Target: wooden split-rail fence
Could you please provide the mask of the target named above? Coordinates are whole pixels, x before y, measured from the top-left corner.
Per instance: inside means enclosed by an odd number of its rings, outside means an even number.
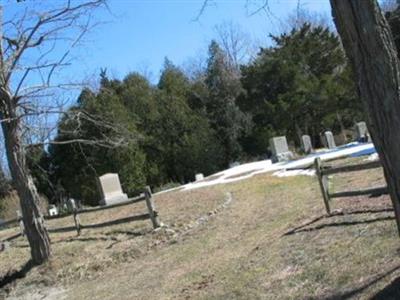
[[[361,164],[357,164],[335,167],[323,166],[321,159],[319,157],[315,159],[314,164],[325,206],[328,215],[331,213],[330,204],[332,198],[352,197],[362,195],[378,195],[387,194],[388,190],[386,186],[354,190],[343,191],[331,193],[329,190],[329,177],[330,175],[348,172],[354,172],[371,169],[380,168],[381,164],[379,160],[365,163]]]
[[[69,202],[72,208],[72,213],[55,216],[44,216],[45,220],[49,220],[68,217],[69,216],[73,216],[74,225],[69,227],[53,228],[48,229],[48,232],[52,233],[59,232],[66,232],[75,230],[79,236],[83,229],[97,228],[120,224],[134,221],[151,219],[153,228],[155,229],[161,226],[159,219],[158,213],[155,207],[150,187],[146,187],[143,193],[136,197],[128,199],[128,201],[123,202],[110,205],[86,208],[77,208],[73,201]],[[142,214],[110,221],[104,223],[92,224],[81,224],[79,215],[120,207],[136,203],[145,201],[149,213]],[[17,218],[0,223],[0,228],[5,228],[20,224],[20,234],[11,238],[14,238],[24,234],[24,230],[22,218],[22,215],[18,214]]]

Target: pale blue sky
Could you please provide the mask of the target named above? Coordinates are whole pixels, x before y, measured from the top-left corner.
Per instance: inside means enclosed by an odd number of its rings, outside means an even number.
[[[146,70],[151,72],[153,81],[158,79],[160,69],[166,56],[179,66],[184,63],[191,57],[197,56],[200,51],[204,53],[210,40],[215,37],[215,26],[225,21],[232,21],[240,25],[244,31],[261,44],[269,44],[268,33],[276,34],[280,32],[280,22],[285,20],[290,12],[292,13],[298,4],[298,0],[270,0],[270,10],[274,15],[267,15],[264,11],[250,17],[245,0],[216,0],[214,5],[208,7],[198,21],[194,21],[202,5],[202,0],[110,0],[109,5],[113,15],[104,12],[98,13],[97,18],[110,22],[99,27],[89,36],[89,41],[85,44],[86,49],[79,56],[79,64],[74,67],[75,72],[86,74],[98,73],[99,67],[106,67],[111,75],[121,78],[129,72]],[[300,0],[301,7],[314,11],[324,13],[330,18],[330,11],[329,0]],[[248,1],[252,4],[251,9],[258,7],[264,1]]]
[[[269,13],[262,11],[254,15],[250,16],[252,12],[261,6],[264,0],[210,0],[210,6],[204,11],[199,20],[195,21],[203,4],[203,0],[109,0],[108,5],[112,14],[105,10],[95,12],[96,21],[106,22],[97,27],[88,35],[85,43],[80,49],[73,52],[75,59],[72,66],[63,70],[62,76],[76,80],[99,75],[100,68],[107,68],[108,74],[112,77],[122,78],[130,72],[135,71],[150,73],[152,82],[157,82],[165,57],[167,57],[177,65],[182,65],[191,58],[207,54],[207,47],[211,40],[216,37],[215,26],[225,22],[234,22],[256,42],[257,46],[264,46],[270,44],[268,34],[279,34],[282,30],[282,23],[287,19],[288,15],[293,13],[298,5],[310,11],[324,14],[331,19],[329,0],[269,0]],[[42,2],[31,0],[16,4],[15,0],[0,0],[4,8],[4,20],[8,19],[15,13],[22,10],[27,6],[39,6],[45,3],[52,5],[62,0],[49,0]]]

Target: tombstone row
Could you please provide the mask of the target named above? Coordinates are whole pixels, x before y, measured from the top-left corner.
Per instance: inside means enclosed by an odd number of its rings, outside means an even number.
[[[270,139],[269,143],[272,154],[271,158],[272,162],[278,162],[291,160],[293,157],[293,153],[289,149],[287,141],[285,136],[279,136]],[[367,126],[365,122],[359,122],[355,124],[355,140],[358,142],[369,142],[370,138]],[[304,153],[309,154],[314,152],[311,137],[308,135],[303,135],[301,138],[301,148]],[[329,149],[334,149],[337,147],[335,141],[333,133],[330,131],[326,131],[323,136],[323,144]]]
[[[108,173],[98,178],[98,185],[101,196],[100,205],[109,205],[124,202],[128,200],[128,196],[122,190],[118,174]],[[277,162],[292,160],[294,157],[293,153],[289,150],[288,144],[285,136],[279,136],[270,139],[270,147],[272,154],[271,162]],[[356,140],[360,142],[369,142],[369,135],[366,123],[364,122],[360,122],[355,125]],[[301,139],[301,146],[304,153],[309,154],[314,152],[310,135],[303,135]],[[336,146],[333,134],[330,130],[324,133],[324,142],[329,149],[334,149]],[[57,215],[58,211],[56,207],[52,206],[49,211],[49,215]],[[200,173],[196,175],[196,181],[200,181],[204,179],[204,175]],[[240,164],[235,162],[231,167],[239,165]]]

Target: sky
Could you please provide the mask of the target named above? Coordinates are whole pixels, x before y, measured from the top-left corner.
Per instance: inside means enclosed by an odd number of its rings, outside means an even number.
[[[88,74],[98,67],[106,67],[111,74],[120,78],[134,70],[152,72],[152,80],[157,80],[165,57],[167,57],[178,65],[184,64],[189,59],[205,52],[210,41],[216,36],[215,27],[223,22],[233,22],[238,25],[255,40],[262,45],[267,45],[269,41],[268,34],[272,33],[276,34],[280,32],[281,23],[295,10],[298,4],[298,0],[270,0],[270,15],[262,11],[250,17],[251,12],[261,5],[264,1],[249,1],[251,7],[246,7],[246,0],[217,0],[213,2],[206,8],[201,16],[195,21],[204,2],[200,0],[110,0],[109,5],[112,15],[102,12],[102,18],[108,19],[110,23],[104,25],[91,35],[93,39],[89,46],[94,48],[93,55],[84,59]],[[300,0],[300,7],[325,14],[330,18],[330,6],[328,0]]]
[[[207,0],[134,0],[107,0],[107,8],[98,9],[92,12],[91,23],[97,25],[85,35],[83,42],[73,49],[67,59],[63,61],[66,65],[53,71],[37,68],[37,57],[43,57],[39,63],[47,65],[62,58],[72,41],[64,37],[79,37],[80,30],[70,26],[50,39],[50,43],[42,43],[40,47],[28,48],[19,61],[19,65],[13,73],[11,84],[13,91],[20,87],[22,91],[29,91],[30,87],[43,85],[43,78],[47,78],[47,74],[52,74],[51,85],[55,86],[66,83],[77,88],[61,89],[51,95],[46,88],[47,98],[36,97],[41,106],[53,107],[62,103],[64,108],[75,104],[82,87],[79,83],[85,82],[94,88],[98,87],[101,69],[106,69],[109,78],[122,79],[131,72],[138,72],[146,76],[153,84],[157,83],[166,58],[190,73],[190,61],[199,60],[206,62],[209,42],[217,37],[216,26],[226,23],[232,23],[248,36],[254,52],[260,47],[271,46],[270,34],[277,35],[281,33],[289,15],[293,15],[298,10],[307,10],[311,13],[323,15],[331,21],[330,5],[328,0]],[[55,8],[62,8],[66,0],[27,0],[20,2],[13,0],[0,0],[3,13],[3,29],[6,37],[15,38],[17,20],[24,20],[22,28],[32,28],[38,19],[36,13],[42,14]],[[90,1],[88,0],[72,0],[72,7]],[[50,27],[43,27],[40,32],[53,29],[55,25],[51,23]],[[267,1],[268,8],[260,10]],[[25,76],[25,70],[29,68],[29,75]],[[82,20],[86,23],[87,13]],[[23,84],[19,85],[22,78]],[[51,120],[56,120],[55,115]],[[51,43],[55,40],[55,46]]]
[[[232,22],[239,26],[260,46],[270,45],[269,33],[278,34],[282,28],[282,24],[299,4],[301,8],[326,15],[331,18],[329,0],[269,0],[269,13],[262,11],[256,14],[250,15],[265,1],[251,0],[217,0],[211,1],[199,18],[195,20],[204,2],[199,0],[109,0],[108,5],[111,12],[104,10],[96,12],[95,19],[102,22],[86,37],[86,41],[81,48],[72,54],[77,58],[66,72],[75,78],[95,76],[97,78],[101,68],[106,68],[109,76],[121,79],[130,72],[135,71],[146,73],[153,83],[157,83],[165,56],[177,65],[183,65],[192,58],[207,54],[207,46],[212,38],[216,37],[215,26],[225,22]],[[7,1],[4,5],[5,16],[16,10],[21,8],[13,1]],[[32,1],[28,0],[25,5],[32,5]]]

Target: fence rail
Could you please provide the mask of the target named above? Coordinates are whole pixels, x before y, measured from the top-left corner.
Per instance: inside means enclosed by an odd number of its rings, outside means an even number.
[[[143,193],[136,197],[131,198],[127,201],[110,205],[87,208],[77,208],[74,202],[70,202],[73,211],[70,213],[57,216],[45,216],[44,219],[49,220],[58,219],[73,216],[74,225],[58,228],[50,228],[47,230],[51,233],[74,231],[77,231],[77,235],[80,235],[81,229],[98,228],[120,224],[135,221],[150,219],[154,228],[161,227],[160,222],[158,217],[158,213],[155,207],[150,187],[146,187]],[[120,207],[137,203],[143,201],[147,204],[148,213],[126,217],[101,223],[91,224],[81,224],[79,217],[79,215],[89,213]],[[20,224],[21,228],[21,233],[18,235],[24,235],[22,216],[17,217],[17,218],[0,223],[0,228]]]
[[[380,195],[389,193],[387,187],[378,187],[362,189],[330,193],[329,188],[329,181],[328,176],[330,175],[348,172],[353,172],[377,168],[381,167],[380,161],[367,162],[362,164],[342,166],[338,167],[333,167],[323,166],[321,160],[318,156],[314,162],[314,164],[320,187],[324,202],[325,207],[327,214],[331,214],[330,206],[330,202],[332,198],[352,197],[362,195]]]
[[[9,227],[11,225],[17,224],[19,220],[20,219],[17,218],[13,219],[0,223],[0,228],[3,227]]]
[[[351,165],[343,166],[332,168],[326,168],[326,167],[322,169],[322,173],[325,175],[330,175],[347,172],[352,172],[364,170],[377,168],[381,167],[381,165],[380,161],[373,161],[371,162],[367,162],[367,163]]]

